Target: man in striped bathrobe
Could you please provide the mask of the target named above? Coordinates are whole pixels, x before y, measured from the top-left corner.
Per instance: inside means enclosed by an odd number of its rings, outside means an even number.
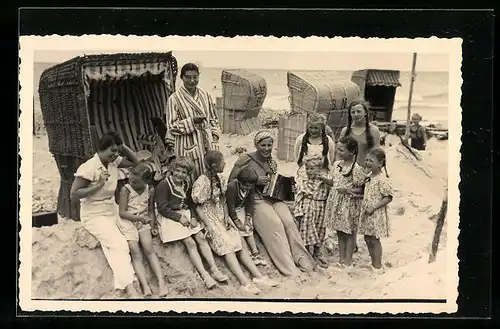
[[[204,161],[204,156],[208,150],[218,150],[218,146],[220,135],[220,126],[211,96],[205,91],[198,87],[199,75],[199,69],[195,64],[189,63],[182,67],[180,74],[183,84],[177,91],[170,96],[167,102],[167,123],[168,133],[173,137],[175,153],[176,157],[187,156],[193,161],[194,167],[191,177],[192,184],[201,174],[205,172]]]

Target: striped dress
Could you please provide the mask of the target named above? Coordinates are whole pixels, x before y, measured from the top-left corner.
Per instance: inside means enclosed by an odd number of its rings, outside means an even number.
[[[175,153],[176,157],[187,156],[193,161],[194,169],[191,175],[191,183],[193,183],[199,176],[205,172],[204,163],[204,156],[207,150],[214,149],[218,150],[218,140],[220,137],[220,128],[215,108],[210,95],[202,89],[196,87],[194,98],[183,85],[177,91],[170,96],[167,103],[167,126],[169,133],[173,136]],[[205,116],[206,120],[200,124],[195,124],[192,118],[196,116]]]

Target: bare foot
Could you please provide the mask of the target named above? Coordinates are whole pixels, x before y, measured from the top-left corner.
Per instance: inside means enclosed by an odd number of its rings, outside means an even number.
[[[143,292],[144,297],[151,297],[153,294],[150,288],[146,289],[144,289],[144,294]]]
[[[169,292],[167,288],[168,287],[163,286],[165,287],[160,287],[159,290],[158,296],[161,297],[165,297],[167,296]]]

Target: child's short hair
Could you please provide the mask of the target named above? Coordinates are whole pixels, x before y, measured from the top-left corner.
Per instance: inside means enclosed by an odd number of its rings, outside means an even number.
[[[182,168],[186,170],[189,174],[193,171],[193,164],[191,160],[188,157],[182,156],[174,159],[170,166],[170,170],[172,171],[178,168]]]
[[[151,174],[152,173],[150,168],[146,165],[144,163],[140,163],[136,165],[129,170],[129,174],[140,177],[141,179],[146,180],[148,179]]]
[[[238,172],[237,179],[240,183],[245,183],[254,184],[258,181],[258,176],[254,169],[248,168],[246,167],[242,169]]]
[[[417,113],[413,113],[412,116],[412,118],[414,118],[418,120],[422,120],[422,116],[421,115]]]

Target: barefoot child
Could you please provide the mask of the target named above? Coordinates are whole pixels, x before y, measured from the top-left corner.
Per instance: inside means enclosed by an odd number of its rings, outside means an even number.
[[[171,166],[171,174],[166,177],[156,188],[156,200],[158,216],[159,234],[162,242],[167,243],[177,241],[181,241],[185,246],[192,262],[208,289],[216,287],[216,280],[219,282],[225,282],[230,279],[217,268],[214,257],[202,230],[202,228],[197,221],[194,211],[194,205],[191,198],[191,189],[189,185],[188,179],[193,167],[191,161],[185,157],[180,157],[175,159]],[[212,275],[205,269],[198,248],[199,247],[202,255],[208,264]]]
[[[218,255],[224,257],[230,269],[237,278],[241,285],[241,289],[245,292],[252,294],[259,294],[261,291],[258,287],[252,284],[252,281],[257,285],[268,286],[278,286],[276,283],[260,273],[252,259],[246,248],[242,248],[242,241],[237,228],[229,217],[225,197],[227,186],[221,175],[225,166],[224,158],[221,152],[213,150],[209,150],[206,154],[204,159],[206,170],[205,174],[200,175],[193,185],[192,198],[196,206],[196,211],[198,216],[204,224],[205,229],[208,241],[213,251]],[[243,272],[240,263],[247,268],[254,278],[250,281]]]
[[[340,139],[337,148],[337,155],[338,161],[335,162],[333,168],[333,178],[331,182],[332,188],[328,198],[325,218],[328,226],[337,233],[339,248],[339,263],[336,265],[341,268],[351,266],[356,243],[356,234],[360,213],[362,186],[364,184],[365,172],[356,160],[358,145],[356,140],[348,135]]]
[[[265,266],[267,264],[260,254],[255,241],[253,229],[253,223],[252,219],[254,210],[255,192],[255,185],[258,179],[257,173],[252,168],[243,168],[238,174],[236,178],[229,183],[227,189],[225,196],[229,216],[235,224],[239,231],[240,235],[247,243],[251,253],[252,258],[255,264]]]
[[[382,148],[375,148],[370,150],[365,160],[366,166],[371,172],[365,181],[364,196],[361,207],[361,210],[358,233],[363,235],[371,258],[371,268],[376,272],[382,272],[382,247],[380,239],[390,236],[390,229],[387,206],[393,200],[393,192],[391,184],[388,178],[386,167],[386,155]],[[385,175],[381,173],[384,168]]]
[[[306,174],[305,179],[297,175],[297,192],[295,200],[294,215],[299,223],[299,229],[303,242],[317,263],[320,267],[327,268],[328,264],[323,258],[321,252],[321,248],[325,240],[326,233],[325,218],[325,213],[326,203],[330,189],[330,187],[327,182],[330,180],[327,169],[323,167],[323,158],[318,156],[313,156],[305,159],[304,162]]]
[[[146,273],[142,256],[141,247],[146,256],[151,267],[158,281],[159,293],[160,297],[166,296],[168,292],[163,276],[159,260],[153,248],[150,223],[155,219],[154,208],[154,188],[148,186],[144,179],[150,174],[149,168],[142,164],[138,164],[129,171],[128,183],[123,186],[120,191],[119,202],[119,214],[121,218],[118,225],[122,233],[128,241],[133,266],[145,296],[151,296],[152,292],[146,278]]]

